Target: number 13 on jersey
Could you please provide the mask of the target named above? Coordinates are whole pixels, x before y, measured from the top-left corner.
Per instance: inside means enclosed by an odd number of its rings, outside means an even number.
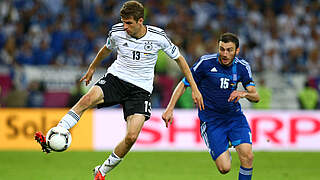
[[[145,112],[151,113],[151,102],[147,101],[145,101]]]
[[[132,51],[133,56],[133,60],[139,60],[140,58],[140,52],[138,51]]]

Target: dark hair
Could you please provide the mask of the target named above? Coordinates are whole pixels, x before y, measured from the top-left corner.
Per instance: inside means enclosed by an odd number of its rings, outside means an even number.
[[[124,3],[120,11],[120,16],[125,19],[130,19],[128,18],[133,17],[133,19],[137,21],[141,18],[144,18],[144,8],[142,4],[136,1],[128,1]]]
[[[235,34],[227,32],[227,33],[222,34],[219,38],[218,43],[221,41],[225,43],[231,42],[235,44],[236,48],[236,50],[239,46],[239,40],[237,36]]]

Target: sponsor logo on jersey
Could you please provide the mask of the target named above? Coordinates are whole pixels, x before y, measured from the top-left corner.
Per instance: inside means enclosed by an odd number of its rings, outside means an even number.
[[[151,51],[153,48],[152,42],[149,42],[149,41],[145,43],[144,48],[146,51]]]
[[[214,66],[211,70],[211,72],[217,72],[217,70]]]

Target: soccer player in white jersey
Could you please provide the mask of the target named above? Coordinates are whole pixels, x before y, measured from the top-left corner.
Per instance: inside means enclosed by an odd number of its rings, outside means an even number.
[[[176,46],[170,41],[163,30],[156,27],[143,24],[144,18],[144,8],[142,4],[136,1],[128,1],[121,7],[120,14],[122,23],[117,24],[113,26],[109,33],[106,44],[102,47],[90,65],[86,74],[82,77],[81,81],[83,81],[88,85],[91,80],[96,68],[104,58],[110,54],[112,50],[117,51],[117,58],[112,65],[108,68],[107,72],[70,110],[61,120],[58,125],[69,129],[73,127],[79,120],[84,111],[98,104],[98,108],[121,104],[123,107],[124,117],[127,123],[127,131],[125,137],[115,148],[112,153],[102,165],[98,166],[94,169],[95,180],[104,180],[107,173],[120,163],[137,139],[140,132],[145,121],[149,119],[151,112],[150,96],[153,88],[154,68],[156,63],[158,50],[162,50],[171,58],[175,60],[190,84],[192,89],[192,95],[194,102],[198,105],[201,110],[204,106],[202,96],[195,83],[188,65]],[[42,142],[41,146],[46,146]]]
[[[203,55],[192,67],[191,71],[200,91],[203,96],[205,109],[198,113],[201,122],[200,129],[201,135],[208,148],[211,155],[220,173],[225,174],[229,172],[231,167],[231,158],[228,147],[230,142],[235,148],[239,156],[240,161],[239,180],[251,180],[253,167],[253,158],[251,132],[249,125],[246,118],[241,109],[240,103],[238,102],[240,98],[245,98],[252,102],[258,102],[260,98],[256,90],[249,63],[242,59],[235,56],[240,52],[239,44],[239,40],[237,36],[231,33],[223,33],[218,40],[218,54]],[[189,85],[188,81],[184,78],[177,86],[165,111],[162,117],[168,127],[168,122],[172,122],[174,105]],[[244,91],[237,90],[237,86],[240,81],[245,89]]]

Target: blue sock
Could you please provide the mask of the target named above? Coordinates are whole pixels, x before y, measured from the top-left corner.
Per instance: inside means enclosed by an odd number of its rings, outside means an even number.
[[[252,174],[252,172],[253,168],[245,168],[241,166],[240,165],[239,175],[239,179],[237,180],[251,180]]]

